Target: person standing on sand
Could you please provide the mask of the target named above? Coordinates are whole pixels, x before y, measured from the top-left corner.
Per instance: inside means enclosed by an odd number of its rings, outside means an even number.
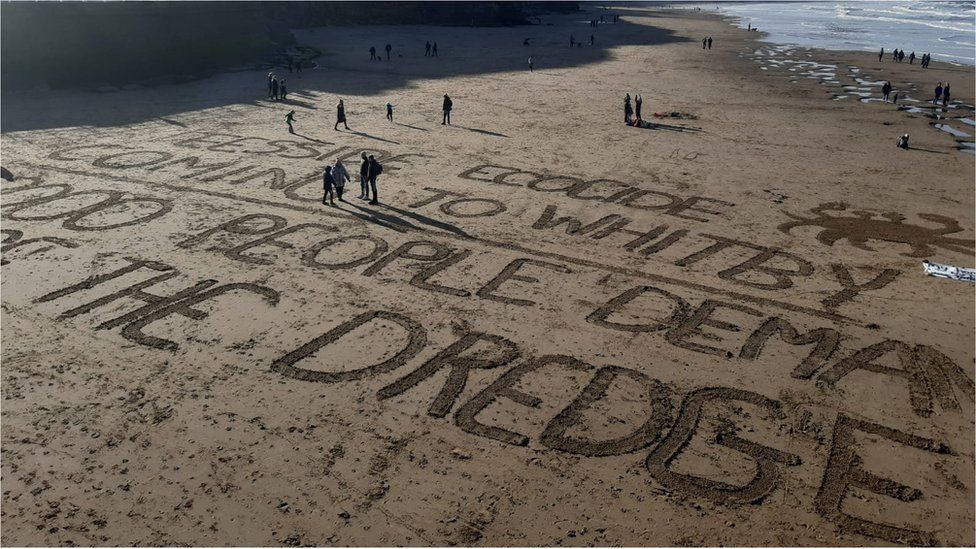
[[[642,98],[640,94],[636,94],[635,99],[635,113],[636,119],[639,123],[642,119],[641,111],[642,109]]]
[[[934,103],[938,103],[942,95],[943,91],[942,83],[940,82],[936,85],[935,92],[935,96]]]
[[[338,132],[338,124],[342,122],[346,130],[350,129],[346,122],[346,117],[343,100],[341,98],[337,105],[337,118],[336,122],[334,126],[334,130]]]
[[[707,42],[708,50],[712,49],[712,41],[713,43],[712,37],[708,37]]]
[[[296,111],[292,110],[286,114],[285,119],[288,129],[289,133],[294,134],[293,125],[292,125],[295,120],[294,115]]]
[[[904,50],[900,50],[899,52],[898,61],[899,63],[903,62],[903,61],[905,57]]]
[[[707,38],[703,38],[702,41],[702,49],[706,49],[707,42]]]
[[[336,194],[339,201],[344,201],[342,197],[345,183],[350,180],[350,176],[340,158],[337,158],[332,168],[332,174],[334,178]]]
[[[528,67],[531,73],[532,71],[533,73],[533,60],[532,56],[529,56],[528,59]]]
[[[451,111],[453,107],[453,102],[446,93],[444,96],[442,108],[443,108],[443,114],[442,125],[450,125],[450,117]]]
[[[279,85],[278,81],[276,77],[275,76],[272,80],[272,99],[277,100],[279,96]]]
[[[376,60],[376,50],[374,46],[371,46],[369,50],[370,54],[370,60]]]
[[[390,60],[390,56],[392,49],[392,48],[391,44],[387,44],[385,47],[387,58],[388,62]]]
[[[916,57],[914,50],[909,56],[909,61],[912,65]]]
[[[571,35],[570,38],[570,47],[573,48],[575,47],[575,40],[573,35]]]
[[[268,98],[272,98],[273,96],[273,86],[274,74],[273,72],[269,72],[267,77],[268,89]]]
[[[300,60],[296,60],[295,65],[296,71],[297,73],[301,73],[302,71],[302,61]]]
[[[280,86],[280,98],[282,101],[286,100],[287,93],[286,80],[282,79]]]
[[[323,177],[323,183],[324,195],[322,200],[322,204],[335,206],[335,196],[334,189],[336,185],[336,182],[332,173],[333,168],[329,165],[327,165],[324,170]]]
[[[889,81],[886,81],[882,87],[882,96],[883,102],[887,103],[889,100],[889,95],[892,90],[892,87]]]
[[[878,59],[880,63],[883,59],[884,52],[884,48],[882,47],[879,53],[878,58]]]
[[[382,165],[375,160],[374,156],[370,155],[368,158],[368,178],[372,193],[372,199],[368,204],[377,205],[378,203],[378,198],[376,182],[377,178],[382,172]]]
[[[361,154],[362,163],[360,169],[361,193],[359,197],[361,199],[369,199],[368,193],[369,189],[368,185],[369,163],[366,152],[364,150]]]
[[[591,34],[590,38],[590,42],[589,42],[591,46],[594,45],[595,41],[595,36]]]
[[[947,104],[950,99],[950,84],[946,81],[943,91],[943,95],[944,103],[946,103]]]
[[[393,115],[393,106],[389,101],[386,105],[386,117],[390,122],[394,122]]]
[[[438,47],[436,41],[433,43],[432,50],[432,55],[433,57],[437,57],[438,55]]]
[[[428,41],[427,40],[425,47],[425,56],[430,56],[431,52],[431,43]]]

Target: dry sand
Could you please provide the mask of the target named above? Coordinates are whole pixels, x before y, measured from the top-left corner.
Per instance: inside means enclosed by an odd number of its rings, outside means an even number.
[[[957,105],[947,115],[972,118],[973,71],[970,67],[893,65],[866,54],[798,50],[775,55],[839,65],[834,77],[799,78],[750,35],[706,14],[627,9],[620,23],[590,31],[587,14],[544,18],[551,26],[490,29],[403,27],[319,29],[299,32],[300,41],[324,49],[318,69],[286,75],[291,95],[287,104],[263,100],[265,71],[228,72],[205,80],[146,89],[30,93],[4,102],[3,163],[18,179],[3,182],[2,544],[7,545],[689,545],[805,545],[974,544],[974,285],[922,276],[921,259],[973,266],[974,159],[923,115],[853,99],[831,100],[851,81],[848,66],[924,97],[937,80],[950,80]],[[355,173],[361,149],[381,156],[380,207],[365,205],[352,182],[339,208],[320,205],[320,170],[338,154]],[[640,91],[648,130],[623,125],[622,97]],[[353,131],[332,131],[337,98],[344,97]],[[393,61],[364,62],[369,45],[394,45]],[[454,126],[439,124],[442,94],[455,99]],[[592,31],[598,44],[569,50],[568,36],[586,40]],[[651,119],[654,111],[690,113],[695,119]],[[282,117],[294,108],[298,136],[288,135]],[[426,39],[439,41],[439,58],[421,56]],[[909,132],[914,149],[896,149],[896,136]],[[383,119],[385,102],[396,104],[396,125]],[[699,47],[703,35],[715,37],[711,52]]]

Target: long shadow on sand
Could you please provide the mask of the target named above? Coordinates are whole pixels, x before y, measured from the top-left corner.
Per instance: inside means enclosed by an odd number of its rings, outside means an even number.
[[[574,14],[542,16],[547,24],[489,28],[413,26],[327,27],[294,31],[299,43],[320,48],[325,54],[316,61],[318,68],[289,76],[290,94],[310,101],[288,100],[281,107],[298,106],[310,109],[335,102],[336,97],[391,95],[414,88],[417,81],[440,81],[463,76],[479,77],[491,86],[572,86],[572,71],[564,71],[545,84],[526,82],[521,73],[527,56],[532,55],[549,69],[568,69],[612,60],[612,50],[622,46],[698,42],[665,29],[621,20],[618,24],[604,24],[592,29],[586,21],[607,11],[583,11]],[[4,93],[0,131],[5,132],[80,126],[107,127],[141,123],[183,113],[193,113],[217,107],[275,106],[266,100],[267,66],[251,70],[220,73],[200,80],[151,86],[123,86],[126,82],[117,82],[109,89],[94,85],[79,89],[30,92],[15,89]],[[368,47],[392,41],[399,56],[391,61],[368,61]],[[571,33],[581,40],[595,34],[595,45],[569,49],[568,39]],[[424,57],[423,46],[428,39],[440,43],[439,57]],[[439,113],[440,95],[453,92],[448,85],[431,96],[431,112]],[[531,46],[522,46],[524,38],[531,37]],[[99,29],[90,29],[96,37]]]
[[[345,130],[349,133],[363,137],[376,140],[387,143],[398,145],[399,142],[379,137],[364,132],[348,129],[350,130]]]
[[[504,134],[487,130],[456,125],[452,126],[454,127],[461,128],[473,132],[493,136],[505,138],[510,137]]]

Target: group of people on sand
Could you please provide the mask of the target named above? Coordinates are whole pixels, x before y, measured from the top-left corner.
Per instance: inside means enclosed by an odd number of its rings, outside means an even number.
[[[322,204],[335,206],[335,200],[345,201],[342,196],[346,182],[352,180],[341,159],[337,158],[334,163],[325,167],[323,174],[323,188],[324,192]],[[360,181],[361,193],[358,198],[364,200],[369,200],[370,204],[374,205],[378,204],[378,198],[376,182],[378,177],[382,174],[383,168],[373,155],[369,155],[365,151],[361,153]],[[372,191],[372,198],[369,196]]]
[[[904,50],[900,50],[896,48],[892,52],[892,60],[899,63],[903,62],[906,57]],[[920,59],[920,66],[923,68],[928,68],[931,58],[931,54],[923,54]],[[907,56],[910,64],[912,65],[917,57],[914,51]],[[878,58],[879,62],[883,60],[885,51],[883,47],[881,47]]]
[[[569,41],[570,48],[579,47],[583,46],[583,41],[577,41],[573,35],[570,35],[570,43]],[[589,38],[589,45],[594,45],[595,41],[595,35],[591,34]]]
[[[947,107],[950,100],[950,85],[947,81],[944,85],[940,81],[935,88],[935,96],[933,102],[937,104],[941,100],[944,107]]]
[[[438,47],[437,42],[433,42],[427,41],[425,45],[425,57],[438,57]],[[375,46],[371,46],[369,49],[370,56],[370,60],[382,60],[382,57],[378,56]],[[391,55],[393,48],[391,44],[386,44],[384,48],[386,54],[386,58],[389,62]]]
[[[593,27],[597,27],[599,23],[603,23],[608,22],[605,17],[606,16],[602,15],[597,19],[591,19],[589,22],[589,26]],[[619,15],[613,14],[615,15],[610,15],[610,20],[609,22],[616,23],[619,21]]]
[[[338,125],[342,123],[346,130],[350,130],[347,122],[347,118],[343,99],[339,99],[336,108],[336,120],[334,126],[334,131],[339,131]],[[442,105],[442,125],[451,125],[451,112],[453,109],[453,101],[448,94],[444,94]],[[296,120],[295,115],[295,111],[291,110],[285,116],[285,121],[288,127],[289,133],[295,134],[293,124]],[[394,122],[394,105],[388,101],[385,106],[386,117],[390,122]]]
[[[624,105],[625,119],[625,124],[632,126],[641,126],[643,122],[642,117],[642,98],[640,94],[636,94],[632,106],[631,101],[631,97],[628,92],[625,97]]]
[[[703,38],[702,41],[702,48],[710,50],[712,47],[713,38],[709,36],[710,37]]]
[[[285,101],[287,97],[287,91],[286,80],[284,79],[279,80],[277,76],[274,72],[269,72],[267,77],[268,95],[268,99]]]

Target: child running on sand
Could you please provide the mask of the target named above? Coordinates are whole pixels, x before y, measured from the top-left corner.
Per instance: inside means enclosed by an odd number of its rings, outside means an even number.
[[[285,119],[286,123],[288,127],[289,133],[293,134],[295,133],[292,125],[295,120],[294,116],[295,112],[294,109],[286,114]]]

